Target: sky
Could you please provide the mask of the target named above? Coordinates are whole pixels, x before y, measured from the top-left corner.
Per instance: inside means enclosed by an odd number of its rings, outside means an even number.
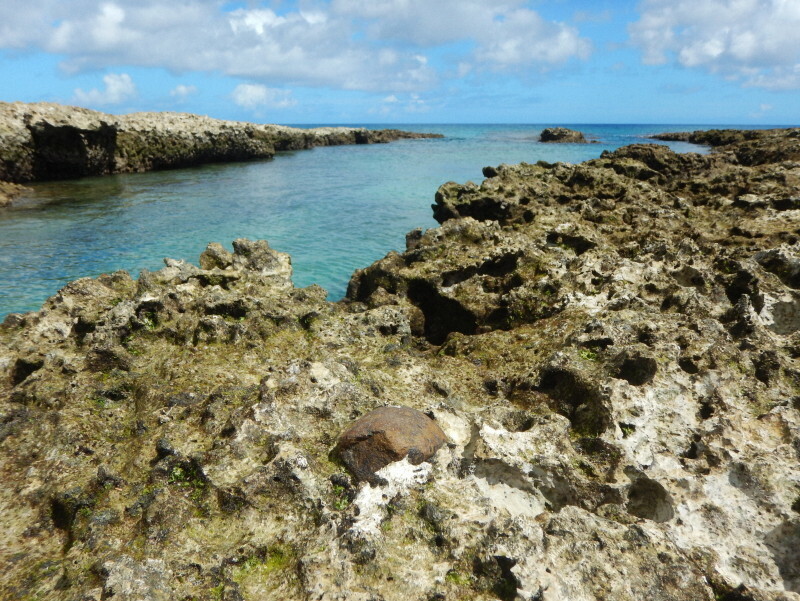
[[[0,101],[46,101],[81,106],[116,114],[140,111],[181,111],[228,119],[287,124],[360,123],[616,123],[800,125],[800,0],[175,0],[1,0],[0,5]]]

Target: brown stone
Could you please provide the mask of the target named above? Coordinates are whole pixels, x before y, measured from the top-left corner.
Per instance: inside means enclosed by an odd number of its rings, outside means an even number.
[[[394,407],[389,406],[379,408],[363,416],[351,425],[340,437],[335,452],[357,480],[364,480],[376,485],[384,480],[374,473],[390,463],[401,460],[407,456],[412,464],[417,465],[431,457],[446,440],[444,433],[434,421],[419,411],[406,407]]]

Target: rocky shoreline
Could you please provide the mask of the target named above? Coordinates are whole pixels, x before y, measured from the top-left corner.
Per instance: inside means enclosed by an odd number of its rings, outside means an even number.
[[[0,206],[7,204],[25,189],[9,186],[37,181],[189,167],[209,163],[269,159],[277,152],[308,149],[319,146],[384,143],[402,139],[442,137],[438,134],[416,133],[398,130],[369,130],[364,128],[330,127],[307,129],[219,120],[201,116],[181,113],[139,113],[117,116],[81,108],[47,103],[0,103]]]
[[[74,281],[35,313],[9,315],[0,327],[0,597],[17,599],[214,600],[298,599],[419,600],[799,601],[800,582],[800,129],[692,135],[718,147],[709,155],[677,154],[663,146],[634,144],[579,165],[543,163],[486,167],[482,184],[446,182],[435,195],[434,214],[441,227],[408,233],[407,247],[354,274],[345,301],[329,303],[320,287],[294,288],[289,258],[262,241],[234,240],[233,252],[211,243],[196,265],[174,260],[134,280],[125,271]],[[434,420],[448,441],[426,462],[409,454],[364,479],[335,454],[339,437],[360,417],[384,406],[407,406]]]

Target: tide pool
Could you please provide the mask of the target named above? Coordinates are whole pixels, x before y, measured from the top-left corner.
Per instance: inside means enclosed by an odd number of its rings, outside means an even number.
[[[296,286],[319,284],[328,290],[331,301],[342,298],[352,271],[376,261],[391,250],[404,250],[405,233],[417,227],[435,227],[430,208],[438,186],[448,181],[482,181],[482,166],[504,163],[547,161],[581,162],[623,145],[653,141],[643,139],[647,134],[710,128],[702,125],[569,125],[600,143],[583,145],[542,144],[537,141],[543,125],[369,125],[370,129],[389,127],[444,134],[444,139],[405,140],[382,145],[330,147],[280,154],[274,160],[209,166],[183,170],[124,175],[35,184],[31,196],[12,208],[0,209],[0,320],[8,313],[37,310],[44,300],[72,279],[124,269],[136,277],[141,269],[160,269],[164,257],[195,261],[210,241],[220,242],[228,248],[234,238],[266,239],[275,250],[291,253]],[[698,147],[682,143],[667,144],[677,151],[704,151]]]

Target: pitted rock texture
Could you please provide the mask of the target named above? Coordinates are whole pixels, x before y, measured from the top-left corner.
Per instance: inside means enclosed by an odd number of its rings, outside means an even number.
[[[588,143],[582,132],[562,127],[553,127],[551,128],[546,128],[541,132],[539,141],[545,143]]]
[[[800,299],[797,274],[800,263],[800,168],[795,156],[797,130],[752,133],[710,155],[679,155],[654,144],[623,148],[582,164],[504,165],[488,168],[482,184],[443,184],[436,196],[437,228],[409,233],[407,247],[354,274],[345,302],[328,303],[322,288],[293,288],[289,257],[260,242],[237,240],[231,248],[210,244],[196,265],[174,260],[135,279],[123,272],[74,281],[53,296],[38,312],[7,316],[0,332],[0,598],[64,601],[122,596],[182,599],[530,600],[797,601],[800,597]],[[375,472],[386,484],[355,482],[331,453],[341,432],[376,408],[401,404],[432,417],[449,441],[425,462],[394,461]]]
[[[340,436],[335,451],[356,479],[377,483],[382,480],[375,476],[376,472],[390,463],[408,457],[411,465],[417,465],[431,457],[446,440],[445,436],[440,427],[426,415],[408,407],[381,407],[360,418]]]

